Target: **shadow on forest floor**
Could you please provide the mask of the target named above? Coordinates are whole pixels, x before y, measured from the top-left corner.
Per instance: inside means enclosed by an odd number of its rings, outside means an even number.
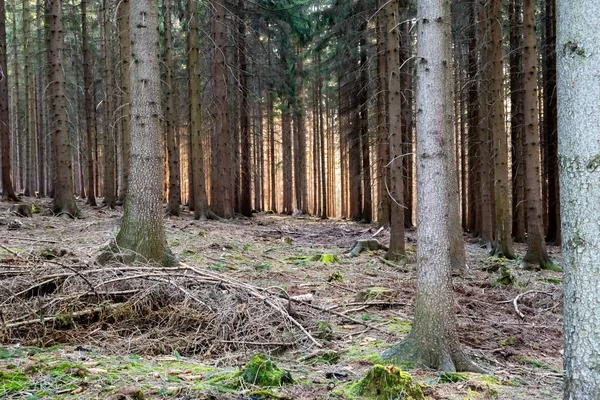
[[[98,266],[93,261],[114,234],[121,212],[81,205],[85,219],[71,220],[45,215],[50,203],[33,199],[39,212],[29,219],[9,214],[7,202],[0,205],[0,270],[0,333],[4,347],[0,349],[0,398],[15,398],[136,398],[141,390],[146,398],[272,398],[303,399],[348,398],[343,389],[349,382],[358,380],[378,359],[378,354],[400,340],[410,331],[415,268],[415,231],[407,232],[407,259],[396,266],[381,259],[384,253],[368,251],[352,258],[348,253],[356,240],[374,237],[387,245],[390,232],[348,221],[266,215],[226,222],[197,222],[188,214],[166,220],[168,242],[184,266],[171,270],[142,266],[130,267],[122,265]],[[536,272],[519,270],[519,262],[491,259],[481,247],[467,238],[468,272],[454,278],[460,339],[476,362],[490,370],[493,377],[465,374],[450,377],[424,370],[409,371],[424,387],[425,394],[434,399],[561,399],[562,375],[562,273],[548,271]],[[264,390],[249,383],[224,384],[255,354],[267,354],[277,365],[290,371],[295,384]],[[560,264],[559,248],[549,248],[555,261]],[[518,243],[515,248],[521,257],[526,248]]]

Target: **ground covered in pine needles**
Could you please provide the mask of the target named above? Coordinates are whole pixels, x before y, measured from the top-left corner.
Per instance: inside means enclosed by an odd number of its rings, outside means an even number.
[[[387,245],[389,234],[372,226],[344,221],[260,214],[251,219],[197,222],[188,214],[166,220],[169,245],[181,261],[181,267],[168,269],[144,265],[130,266],[115,264],[99,267],[94,261],[114,236],[122,210],[91,209],[80,203],[84,219],[53,218],[47,201],[34,200],[34,217],[25,219],[11,213],[7,202],[0,206],[0,398],[131,399],[361,399],[349,389],[379,360],[379,353],[401,340],[410,331],[415,272],[415,232],[408,231],[408,255],[404,262],[395,264],[383,259],[383,251],[366,251],[355,257],[348,254],[357,240],[374,238]],[[467,238],[468,272],[454,278],[460,339],[474,360],[491,372],[489,376],[473,374],[442,374],[427,370],[408,370],[430,399],[561,399],[562,371],[562,273],[549,271],[536,272],[520,270],[518,260],[509,262],[492,258],[473,240]],[[259,365],[278,376],[273,382],[262,381],[250,371],[257,354],[269,360]],[[559,249],[550,247],[554,261],[560,264]],[[525,246],[516,245],[520,257],[524,254]]]

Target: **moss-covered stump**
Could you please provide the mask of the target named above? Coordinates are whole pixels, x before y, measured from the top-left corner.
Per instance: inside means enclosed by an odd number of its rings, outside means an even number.
[[[262,355],[255,355],[246,365],[241,373],[241,376],[245,382],[263,387],[269,387],[280,386],[293,383],[293,379],[290,372],[286,370],[282,370],[264,356]]]
[[[413,382],[412,377],[409,373],[405,372],[393,365],[389,366],[375,365],[359,383],[354,387],[353,392],[357,395],[365,399],[380,400],[394,399],[398,398],[408,400],[420,400],[424,399],[424,395],[419,385]]]

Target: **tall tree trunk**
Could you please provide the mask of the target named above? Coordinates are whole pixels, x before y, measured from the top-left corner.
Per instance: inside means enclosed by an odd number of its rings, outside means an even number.
[[[600,61],[600,18],[598,1],[557,1],[557,65],[559,157],[562,235],[562,245],[564,260],[564,334],[565,338],[564,355],[564,400],[595,399],[600,396],[600,371],[597,367],[600,363],[600,310],[597,306],[600,302],[600,236],[597,231],[600,218],[600,116],[598,109],[600,90],[598,83],[598,67]]]
[[[20,70],[18,45],[17,20],[16,8],[17,0],[13,0],[12,13],[12,29],[13,39],[12,43],[13,51],[13,65],[14,75],[15,95],[14,128],[16,133],[15,138],[16,140],[14,144],[15,150],[14,162],[16,163],[15,173],[16,171],[15,185],[17,191],[22,191],[24,187],[24,177],[25,173],[24,168],[24,163],[22,158],[23,150],[23,140],[20,119],[21,119],[20,104],[20,89],[19,74]]]
[[[555,10],[555,0],[546,0],[546,13],[545,24],[546,28],[544,58],[543,80],[544,84],[543,96],[544,102],[544,111],[543,130],[548,151],[547,154],[547,161],[548,169],[547,173],[548,191],[548,231],[547,240],[560,244],[561,231],[560,226],[560,200],[558,178],[558,163],[557,114],[556,89],[556,40],[555,25],[556,21]]]
[[[553,265],[546,252],[543,218],[542,195],[540,163],[540,144],[538,110],[536,33],[535,16],[535,0],[523,0],[523,9],[524,55],[523,57],[525,80],[524,90],[525,128],[525,182],[527,206],[527,223],[528,249],[523,261],[524,265],[530,268],[551,268]]]
[[[227,70],[226,66],[227,54],[227,28],[225,0],[214,0],[213,7],[212,29],[214,48],[213,74],[214,102],[214,129],[212,153],[212,162],[215,167],[211,176],[211,208],[218,216],[228,219],[234,216],[233,184],[234,180],[233,161],[231,151],[231,136],[229,130],[227,91]]]
[[[191,199],[194,205],[195,219],[205,220],[210,215],[208,207],[208,202],[206,190],[206,183],[204,169],[204,154],[202,141],[201,124],[201,95],[200,91],[201,85],[201,70],[199,58],[199,39],[198,2],[194,0],[187,0],[187,16],[189,23],[187,42],[188,52],[188,65],[189,95],[190,133],[191,161],[190,159],[193,180],[190,183],[190,194],[194,193]]]
[[[158,37],[158,5],[156,0],[136,0],[131,2],[130,9],[131,52],[132,62],[130,68],[131,96],[131,172],[123,220],[115,241],[119,247],[131,251],[128,257],[132,262],[154,262],[164,266],[175,266],[177,261],[168,248],[163,221],[162,190],[163,185],[161,135],[162,129],[160,120],[163,115],[160,98],[161,85],[160,81]]]
[[[56,216],[66,214],[72,217],[77,217],[80,213],[73,194],[72,173],[72,168],[66,107],[65,85],[63,63],[63,47],[64,33],[62,19],[62,0],[47,0],[46,35],[48,54],[48,62],[50,103],[50,113],[53,117],[50,131],[53,137],[55,158],[54,193],[53,211]]]
[[[416,97],[417,119],[417,167],[418,191],[417,256],[418,270],[416,284],[415,314],[411,332],[400,344],[382,354],[382,358],[396,363],[409,362],[415,367],[422,366],[448,371],[468,371],[479,370],[462,351],[457,334],[451,278],[449,223],[448,214],[450,210],[448,192],[449,168],[454,168],[449,159],[448,144],[452,142],[447,117],[449,85],[451,85],[448,60],[446,56],[450,54],[450,17],[449,2],[441,0],[423,0],[418,3],[417,16],[418,39],[417,52],[420,61],[417,65],[417,91]]]
[[[327,198],[329,194],[327,192],[327,180],[326,176],[327,170],[325,162],[325,142],[326,128],[323,120],[324,116],[323,103],[324,98],[322,92],[323,83],[321,77],[320,75],[317,81],[318,87],[318,108],[319,130],[319,150],[318,154],[320,158],[320,180],[321,198],[320,217],[325,220],[328,216]],[[317,65],[321,67],[321,54],[318,52],[317,61],[318,59]]]
[[[293,213],[293,200],[292,159],[292,137],[291,114],[289,98],[282,105],[281,129],[282,137],[282,154],[283,186],[283,207],[281,211],[282,213],[290,215]]]
[[[507,135],[505,125],[504,106],[505,102],[504,87],[503,83],[504,77],[502,20],[502,0],[491,0],[490,11],[492,66],[491,119],[493,132],[494,164],[494,182],[496,229],[494,252],[497,256],[511,259],[515,258],[512,240],[512,220],[509,202],[508,153]]]
[[[104,202],[107,207],[111,209],[115,208],[116,201],[115,178],[115,171],[114,166],[115,158],[115,154],[113,150],[115,145],[115,136],[113,116],[113,84],[114,80],[112,54],[112,26],[110,20],[110,4],[109,0],[103,0],[103,22],[104,26],[103,33],[104,61],[104,79],[105,87],[104,110],[103,148],[104,168],[104,178],[103,182]]]
[[[363,38],[360,42],[361,62],[360,75],[361,88],[359,98],[360,132],[362,155],[363,204],[362,211],[361,220],[371,223],[372,217],[372,200],[371,179],[370,166],[371,168],[370,155],[370,141],[369,128],[368,105],[369,96],[368,85],[369,80],[368,73],[368,57],[366,47],[366,38]],[[366,34],[366,27],[364,27],[359,30],[365,30],[364,34]]]
[[[81,0],[82,30],[83,71],[84,79],[84,90],[85,114],[87,137],[88,146],[87,147],[87,167],[88,171],[87,194],[88,199],[87,202],[92,207],[96,207],[96,199],[93,150],[94,146],[93,99],[93,88],[92,75],[89,50],[89,36],[87,28],[87,0]]]
[[[130,16],[130,5],[129,0],[121,0],[118,4],[118,21],[120,52],[120,80],[121,106],[120,110],[121,120],[120,119],[121,135],[122,170],[121,172],[122,182],[119,194],[119,204],[125,203],[129,179],[130,167],[130,147],[131,143],[130,136],[130,121],[131,116],[130,111],[130,77],[129,70],[131,49],[130,40],[129,22]]]
[[[469,31],[468,35],[469,39],[468,44],[469,48],[468,59],[468,138],[468,175],[469,213],[469,229],[472,234],[478,235],[481,224],[480,202],[481,196],[481,187],[479,179],[479,171],[480,167],[479,158],[479,98],[477,77],[478,73],[478,53],[477,26],[476,22],[477,14],[477,8],[476,4],[479,0],[473,0],[469,6],[469,23],[468,27]]]
[[[513,186],[513,234],[515,241],[522,243],[526,241],[525,201],[524,178],[523,145],[525,124],[524,120],[523,97],[523,58],[522,37],[522,0],[511,0],[509,4],[510,22],[511,29],[510,34],[511,49],[510,56],[511,113],[512,168]]]
[[[271,83],[267,96],[268,98],[268,119],[269,141],[269,145],[270,175],[270,210],[275,213],[277,212],[276,197],[277,188],[276,187],[276,173],[275,150],[275,139],[274,116],[274,101],[273,88]]]
[[[391,260],[399,260],[405,253],[404,226],[404,197],[403,160],[401,102],[401,88],[399,48],[399,38],[396,28],[400,21],[398,13],[399,7],[399,0],[393,0],[388,2],[385,8],[386,23],[385,27],[386,37],[386,53],[387,65],[389,70],[388,79],[389,95],[388,100],[390,156],[391,160],[389,169],[391,206],[391,222],[390,245],[386,257]]]
[[[378,214],[377,219],[380,226],[385,227],[390,227],[391,203],[388,193],[388,172],[389,150],[388,133],[386,119],[386,93],[387,89],[386,70],[386,42],[387,30],[385,16],[384,12],[379,12],[377,19],[377,116],[377,154],[378,158],[377,169],[378,201]],[[383,6],[383,0],[378,0],[378,9]]]
[[[409,62],[412,52],[412,41],[413,36],[410,23],[404,23],[401,25],[400,48],[400,58],[402,65],[400,72],[401,99],[402,101],[402,140],[403,147],[402,154],[406,155],[403,158],[404,194],[404,221],[405,227],[414,227],[413,220],[413,143],[414,139],[413,130],[414,125],[413,120],[413,67],[414,63]]]
[[[167,140],[168,165],[169,175],[168,198],[166,212],[170,215],[179,216],[180,212],[181,200],[180,173],[180,162],[179,149],[177,145],[176,133],[175,85],[173,77],[175,65],[173,60],[172,47],[173,47],[171,15],[171,0],[163,0],[164,20],[164,45],[166,68],[166,80],[165,85],[166,107],[165,113]]]
[[[47,176],[46,171],[47,149],[45,145],[47,136],[46,129],[47,125],[46,120],[47,115],[46,111],[47,103],[44,98],[45,89],[47,85],[46,79],[46,75],[42,73],[44,62],[43,58],[44,54],[44,46],[41,22],[44,14],[44,8],[41,0],[36,0],[36,28],[38,33],[37,38],[37,54],[38,74],[37,97],[38,101],[37,106],[37,127],[38,135],[37,139],[38,143],[37,153],[38,159],[38,191],[40,197],[46,197],[46,186]]]
[[[9,103],[8,82],[6,74],[0,81],[0,142],[2,161],[2,194],[3,198],[12,201],[19,201],[14,190],[11,175],[11,158],[10,135]],[[7,59],[8,57],[6,39],[6,19],[5,0],[0,0],[0,71],[7,71]]]
[[[490,150],[490,132],[489,128],[490,124],[490,100],[491,96],[489,91],[490,77],[489,64],[491,60],[490,41],[489,31],[487,27],[487,11],[484,5],[480,3],[479,8],[478,35],[480,52],[480,71],[479,94],[479,115],[480,119],[478,127],[479,133],[479,144],[480,172],[479,176],[481,199],[481,225],[480,234],[483,245],[491,246],[493,242],[492,203],[491,194],[493,190],[491,176],[492,171]]]
[[[240,211],[243,216],[252,217],[252,195],[251,191],[252,175],[251,152],[249,111],[248,106],[248,95],[249,91],[248,84],[248,76],[246,50],[247,51],[245,38],[246,32],[246,22],[244,19],[244,15],[240,13],[240,18],[238,26],[239,37],[238,50],[238,58],[240,70],[240,89],[241,93],[240,104],[240,122],[241,156],[241,172]],[[241,13],[243,12],[244,4],[244,0],[239,0],[238,5]]]
[[[31,100],[30,96],[32,88],[30,66],[31,61],[30,56],[30,19],[29,0],[23,0],[22,3],[23,10],[22,11],[23,18],[22,23],[24,70],[24,99],[25,103],[24,112],[24,127],[25,159],[25,179],[24,196],[33,196],[35,188],[34,147],[35,137],[34,139],[35,130],[32,123],[33,118],[30,111],[31,107]]]

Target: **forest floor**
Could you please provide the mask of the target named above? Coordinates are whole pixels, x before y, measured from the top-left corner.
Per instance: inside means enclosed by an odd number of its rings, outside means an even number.
[[[396,265],[382,261],[383,251],[365,251],[355,258],[348,253],[356,240],[374,238],[387,245],[389,233],[372,226],[347,221],[260,214],[251,219],[197,222],[188,214],[166,220],[168,243],[184,265],[178,270],[132,268],[122,265],[100,267],[93,262],[114,235],[122,210],[93,209],[79,202],[85,218],[76,220],[49,216],[49,202],[31,198],[38,212],[29,219],[10,214],[8,202],[0,206],[0,398],[131,399],[349,399],[349,383],[358,381],[378,359],[380,353],[401,340],[410,331],[414,293],[416,231],[407,231],[407,260]],[[490,371],[490,376],[474,374],[443,375],[431,370],[410,369],[411,374],[430,399],[561,399],[562,375],[562,273],[550,271],[535,272],[520,270],[518,261],[494,260],[473,240],[466,237],[468,271],[454,277],[459,334],[464,347],[477,363]],[[255,354],[264,354],[282,369],[289,370],[295,383],[266,389],[241,380],[238,372]],[[549,247],[553,259],[560,265],[559,248]],[[516,244],[517,253],[522,257],[526,247]]]

